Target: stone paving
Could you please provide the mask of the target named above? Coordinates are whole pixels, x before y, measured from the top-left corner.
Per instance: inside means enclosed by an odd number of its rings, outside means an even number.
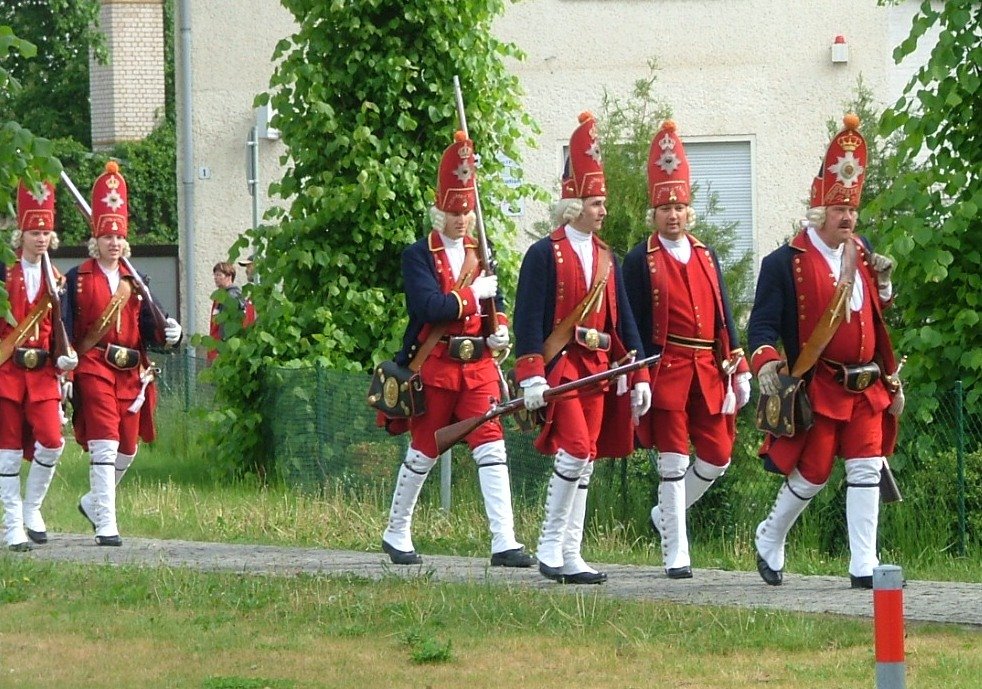
[[[110,565],[190,567],[202,570],[288,576],[300,573],[352,576],[375,580],[393,576],[403,577],[426,576],[442,582],[484,582],[541,589],[555,589],[560,586],[541,577],[535,569],[523,570],[491,568],[488,559],[424,554],[424,564],[415,566],[393,566],[382,553],[303,548],[148,539],[125,537],[123,547],[97,547],[90,535],[50,534],[49,542],[25,554],[36,559]],[[600,566],[610,577],[606,584],[588,589],[610,597],[635,600],[668,601],[686,604],[733,606],[865,617],[872,617],[872,591],[850,589],[848,577],[808,576],[786,573],[783,586],[773,588],[763,583],[756,572],[695,569],[693,580],[669,581],[659,567],[611,564]],[[982,584],[908,580],[903,594],[906,621],[936,622],[982,627]],[[568,586],[561,589],[583,591],[583,587]]]

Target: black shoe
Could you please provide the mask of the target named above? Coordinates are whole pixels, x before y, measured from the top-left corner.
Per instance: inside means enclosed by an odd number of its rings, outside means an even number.
[[[31,550],[31,546],[27,541],[22,543],[14,544],[8,546],[8,550],[14,552],[26,552]]]
[[[544,564],[540,561],[538,567],[540,574],[546,578],[554,581],[563,582],[564,576],[561,571],[562,567],[551,567]]]
[[[26,529],[26,533],[30,540],[37,544],[43,544],[47,543],[48,539],[46,531],[35,531],[30,529]]]
[[[94,532],[96,529],[96,525],[94,521],[87,513],[84,509],[80,501],[77,508],[80,514],[89,522]]]
[[[565,584],[601,584],[607,581],[607,574],[603,572],[581,572],[573,574],[561,574],[559,581]]]
[[[106,536],[95,535],[95,541],[98,546],[110,546],[117,547],[122,545],[122,538],[118,535]]]
[[[757,569],[761,577],[768,585],[775,586],[781,585],[783,581],[783,570],[778,570],[776,571],[770,568],[760,554],[758,552],[756,561],[757,565]]]
[[[414,551],[402,551],[395,548],[383,540],[382,543],[382,550],[389,555],[392,564],[401,565],[408,565],[421,564],[423,561],[422,557]]]
[[[669,579],[689,579],[693,577],[691,566],[682,566],[684,567],[672,568],[666,568],[666,574]]]
[[[528,568],[535,564],[535,559],[525,552],[524,548],[521,547],[492,554],[490,563],[493,567],[495,566],[517,568]]]
[[[850,578],[851,588],[856,589],[873,589],[873,579],[872,575],[868,576],[855,576],[850,574]]]

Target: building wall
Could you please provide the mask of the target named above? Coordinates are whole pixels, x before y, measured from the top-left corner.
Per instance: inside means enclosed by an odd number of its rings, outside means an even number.
[[[527,110],[542,128],[538,149],[525,153],[525,177],[551,190],[558,189],[562,150],[582,109],[599,111],[603,93],[625,99],[636,80],[648,74],[647,61],[654,57],[660,66],[655,94],[671,106],[681,135],[702,141],[749,140],[753,156],[755,206],[754,251],[757,260],[779,244],[803,214],[805,200],[828,139],[826,120],[841,113],[852,98],[860,74],[883,106],[895,102],[911,68],[894,66],[890,53],[906,32],[916,3],[908,1],[897,7],[878,7],[876,0],[827,0],[823,2],[781,2],[762,0],[528,0],[510,6],[495,27],[500,37],[523,48],[528,59],[513,66],[525,89]],[[210,267],[224,256],[228,246],[251,222],[251,200],[245,182],[245,140],[254,121],[252,98],[267,88],[274,44],[292,31],[291,16],[274,0],[217,0],[192,4],[192,53],[195,165],[211,176],[195,182],[196,331],[206,329],[208,296],[213,288]],[[279,177],[282,142],[261,143],[261,189]],[[526,229],[547,217],[546,208],[527,203],[519,221]],[[832,64],[831,45],[838,34],[845,36],[849,51],[848,63]],[[264,211],[270,202],[263,194],[259,205]]]
[[[164,83],[164,47],[163,0],[102,0],[100,27],[105,34],[109,60],[105,66],[90,60],[91,128],[93,148],[97,150],[107,148],[118,142],[141,140],[151,133],[164,117],[165,94]]]

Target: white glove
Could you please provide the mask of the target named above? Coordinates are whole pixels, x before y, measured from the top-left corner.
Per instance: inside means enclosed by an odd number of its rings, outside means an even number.
[[[549,386],[542,377],[536,377],[522,382],[523,395],[526,409],[532,411],[545,407],[547,403],[544,397],[545,392],[549,390]]]
[[[56,363],[57,368],[63,371],[72,371],[77,367],[79,360],[76,352],[72,351],[70,355],[62,355],[57,358]]]
[[[889,413],[899,418],[905,407],[905,397],[902,384],[897,390],[888,409]]]
[[[175,319],[168,317],[165,322],[164,334],[165,338],[165,342],[169,345],[175,345],[180,341],[182,333],[182,329],[179,323]]]
[[[506,325],[500,324],[494,333],[487,337],[487,342],[489,347],[494,353],[505,349],[509,346],[510,340],[509,331]]]
[[[479,299],[487,299],[496,297],[498,287],[496,275],[486,276],[481,275],[474,280],[471,285],[471,288],[475,298]]]
[[[73,381],[66,379],[61,381],[61,399],[67,401],[71,401],[73,396]]]
[[[648,412],[651,406],[652,397],[651,392],[651,387],[649,383],[643,381],[635,384],[631,392],[631,413],[636,425],[642,416]]]
[[[749,402],[751,391],[750,381],[751,377],[751,372],[743,372],[735,375],[735,383],[736,409],[738,410],[744,406]]]
[[[881,254],[873,253],[871,259],[871,266],[877,274],[877,280],[878,286],[883,287],[891,283],[891,278],[895,265],[893,259]]]
[[[762,366],[758,373],[758,379],[761,393],[767,395],[773,395],[778,393],[780,389],[780,380],[777,373],[784,364],[783,361],[777,360],[766,363]]]

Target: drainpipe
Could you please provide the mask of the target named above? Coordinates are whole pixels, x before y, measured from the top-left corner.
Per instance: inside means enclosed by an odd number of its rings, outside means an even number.
[[[181,96],[178,139],[182,152],[182,164],[179,172],[183,193],[183,200],[181,212],[181,221],[183,228],[183,258],[184,290],[186,307],[184,320],[186,329],[189,326],[192,332],[196,330],[195,281],[193,256],[195,244],[194,195],[195,172],[192,121],[191,21],[190,14],[190,0],[178,0],[179,43],[180,59],[176,66],[176,77],[180,90]]]

